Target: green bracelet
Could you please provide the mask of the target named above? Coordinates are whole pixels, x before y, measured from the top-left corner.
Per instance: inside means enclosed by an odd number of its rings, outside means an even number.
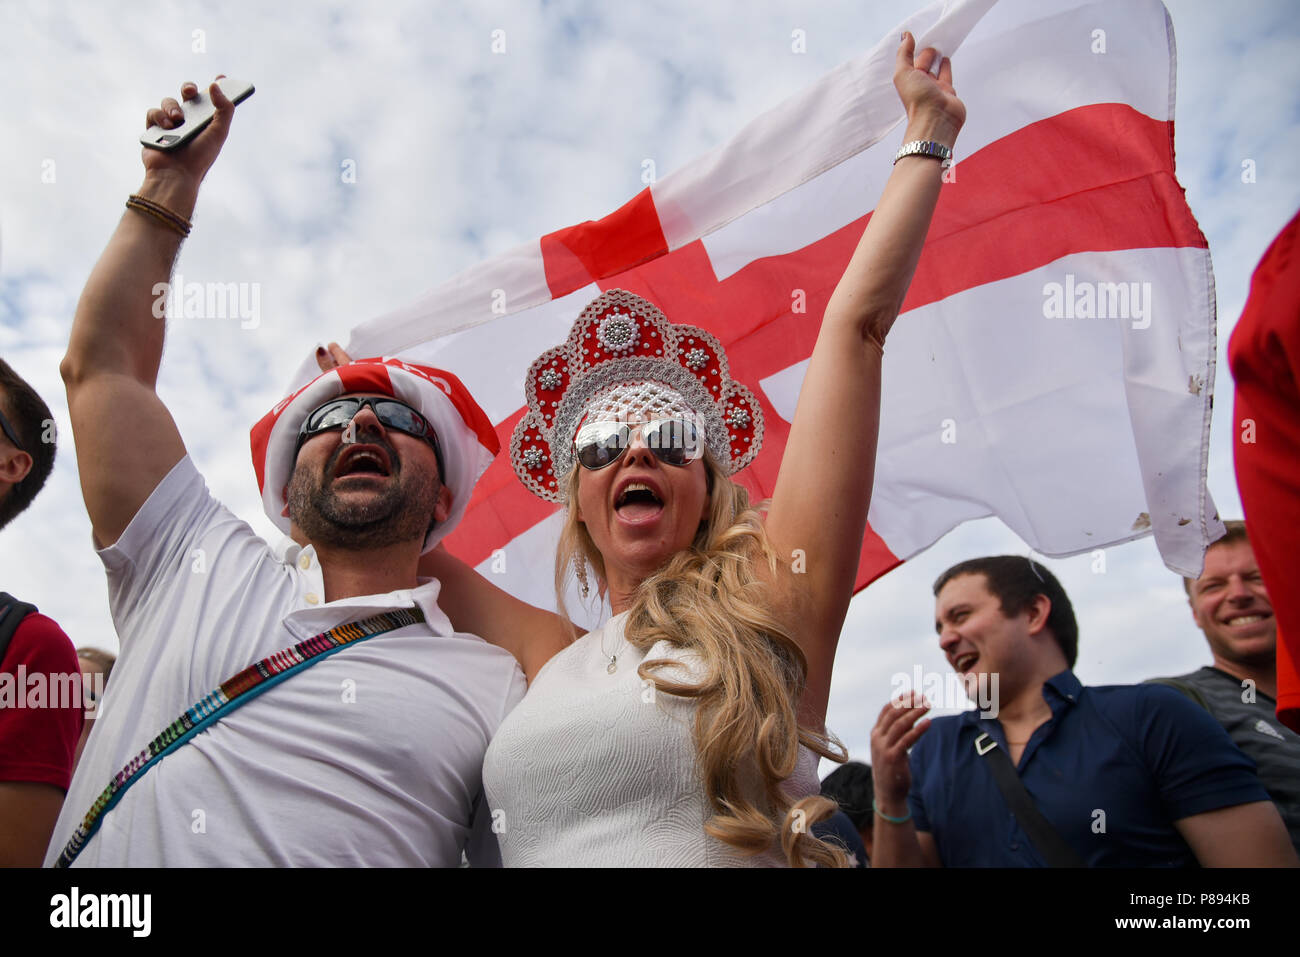
[[[888,815],[881,811],[873,797],[872,804],[873,812],[889,823],[898,824],[904,823],[911,819],[912,815],[909,808],[907,815],[900,817],[895,817]]]

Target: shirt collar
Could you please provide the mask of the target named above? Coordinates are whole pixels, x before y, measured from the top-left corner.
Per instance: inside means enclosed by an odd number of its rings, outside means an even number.
[[[415,606],[420,608],[431,631],[440,636],[452,635],[455,630],[436,602],[442,585],[438,579],[421,580],[414,589],[398,589],[384,594],[357,596],[324,603],[323,573],[313,545],[301,546],[295,543],[286,550],[283,560],[295,583],[294,608],[283,619],[284,626],[296,637],[303,640],[344,623],[369,617],[382,612]]]
[[[1069,668],[1047,680],[1043,685],[1042,694],[1052,711],[1054,720],[1067,708],[1078,704],[1083,687],[1073,672]],[[978,707],[964,712],[960,717],[963,724],[987,731],[987,724],[980,721],[982,712]]]
[[[1055,714],[1058,710],[1053,699],[1064,705],[1073,705],[1078,703],[1083,687],[1073,671],[1067,668],[1044,683],[1044,697]]]

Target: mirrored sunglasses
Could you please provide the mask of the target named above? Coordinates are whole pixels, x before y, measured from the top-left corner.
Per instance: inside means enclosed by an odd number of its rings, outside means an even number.
[[[428,441],[435,453],[440,475],[445,475],[440,447],[433,426],[416,410],[400,400],[381,397],[362,397],[344,396],[323,403],[307,416],[300,429],[296,452],[307,439],[327,431],[345,428],[363,408],[370,407],[382,426]]]
[[[589,470],[599,470],[617,461],[631,444],[634,436],[640,436],[644,446],[662,462],[668,465],[683,467],[703,456],[704,448],[701,432],[695,422],[688,418],[678,417],[669,419],[660,419],[634,426],[616,422],[600,422],[588,423],[579,429],[574,441],[575,456],[580,465]]]

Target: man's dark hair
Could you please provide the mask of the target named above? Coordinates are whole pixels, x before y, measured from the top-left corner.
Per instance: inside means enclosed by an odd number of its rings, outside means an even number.
[[[988,592],[998,597],[1003,616],[1013,617],[1028,609],[1038,594],[1049,598],[1051,608],[1047,623],[1070,668],[1074,667],[1077,657],[1078,627],[1071,603],[1059,582],[1044,566],[1023,556],[992,556],[967,560],[948,569],[936,581],[933,588],[936,598],[947,583],[956,577],[973,574],[984,575]]]
[[[826,777],[821,784],[821,794],[836,801],[858,831],[869,830],[872,822],[874,789],[871,765],[850,761],[839,767]]]
[[[4,360],[0,358],[0,408],[16,434],[20,447],[32,457],[32,467],[23,480],[12,487],[7,496],[0,500],[0,529],[6,525],[29,505],[43,486],[52,471],[56,449],[52,430],[47,430],[53,419],[48,407],[36,392]]]
[[[1211,543],[1207,548],[1207,552],[1215,547],[1239,543],[1250,544],[1245,521],[1239,520],[1226,520],[1223,522],[1226,531],[1224,536]],[[1192,596],[1192,587],[1198,579],[1183,577],[1184,590],[1190,599]]]

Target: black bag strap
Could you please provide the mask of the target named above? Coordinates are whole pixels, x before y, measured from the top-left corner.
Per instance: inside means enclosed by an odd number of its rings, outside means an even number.
[[[1045,859],[1049,867],[1057,868],[1086,866],[1080,856],[1061,836],[1037,808],[1006,753],[988,733],[980,733],[974,741],[975,750],[985,761],[1007,804],[1034,846]]]
[[[3,661],[8,646],[13,635],[24,618],[29,614],[38,611],[37,607],[27,602],[23,602],[4,592],[0,592],[0,662]]]

